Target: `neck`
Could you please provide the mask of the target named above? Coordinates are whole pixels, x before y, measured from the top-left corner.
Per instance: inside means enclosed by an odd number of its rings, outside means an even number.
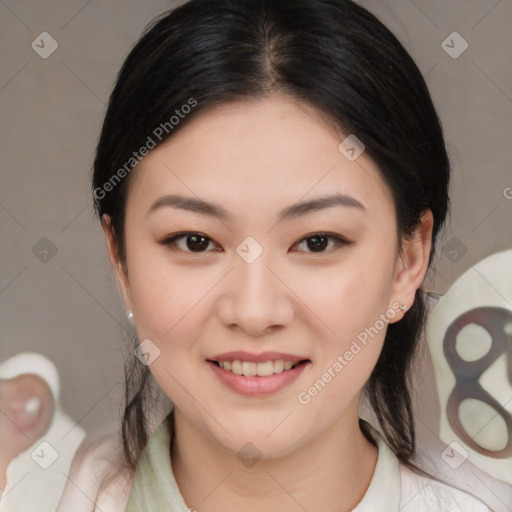
[[[175,436],[171,457],[173,472],[182,495],[187,505],[201,512],[227,512],[243,510],[249,512],[265,510],[296,511],[300,509],[338,512],[352,510],[362,499],[371,481],[377,460],[378,450],[360,430],[358,422],[358,401],[356,400],[338,421],[314,440],[283,457],[260,460],[251,467],[245,467],[231,451],[207,437],[190,423],[179,411],[175,409]]]

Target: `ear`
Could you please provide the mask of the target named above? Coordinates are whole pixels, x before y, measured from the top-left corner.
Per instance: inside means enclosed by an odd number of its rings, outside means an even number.
[[[420,287],[427,272],[432,241],[433,219],[433,215],[431,209],[427,209],[422,212],[419,223],[415,230],[413,237],[407,240],[403,239],[403,245],[402,250],[398,256],[395,267],[395,274],[393,282],[393,290],[389,306],[391,308],[393,304],[399,303],[405,305],[409,310],[414,302],[416,290]],[[394,321],[398,321],[402,316]]]
[[[104,214],[101,221],[102,227],[104,231],[109,258],[115,273],[118,284],[122,294],[125,307],[125,309],[132,309],[132,304],[129,286],[127,270],[119,258],[117,248],[115,236],[110,215]]]
[[[8,379],[0,379],[0,410],[5,413],[0,415],[0,461],[4,471],[10,461],[21,452],[26,450],[42,437],[49,427],[53,419],[56,405],[51,390],[45,380],[37,375],[27,373]]]

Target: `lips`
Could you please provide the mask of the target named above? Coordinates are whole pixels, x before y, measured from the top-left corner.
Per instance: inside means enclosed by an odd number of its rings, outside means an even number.
[[[258,353],[253,353],[245,351],[232,351],[213,356],[206,361],[219,381],[232,390],[240,394],[257,397],[275,393],[288,386],[300,376],[311,360],[304,356],[274,351],[269,351]]]
[[[305,371],[311,362],[308,360],[294,363],[287,361],[289,365],[296,364],[288,370],[283,369],[277,373],[268,371],[263,375],[254,375],[254,367],[261,364],[266,365],[266,363],[242,362],[240,360],[228,361],[221,363],[207,360],[207,364],[219,381],[225,386],[238,394],[255,397],[263,397],[271,394],[276,393],[290,385]],[[240,375],[232,371],[220,366],[220,364],[226,365],[227,364],[238,366],[235,370],[239,371],[241,368],[242,374]],[[248,371],[248,375],[244,374],[245,369]],[[284,366],[283,360],[276,360],[281,362]]]

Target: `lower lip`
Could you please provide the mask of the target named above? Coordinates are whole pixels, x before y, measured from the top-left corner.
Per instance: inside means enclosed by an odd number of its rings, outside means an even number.
[[[266,396],[277,392],[289,385],[296,380],[310,362],[302,363],[289,370],[285,370],[280,373],[264,377],[258,376],[248,376],[239,375],[221,368],[211,361],[206,362],[212,369],[214,373],[221,382],[228,387],[239,394],[251,396]]]

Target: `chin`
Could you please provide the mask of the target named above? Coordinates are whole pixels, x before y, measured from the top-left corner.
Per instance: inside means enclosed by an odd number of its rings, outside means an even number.
[[[217,436],[217,441],[230,451],[235,453],[237,457],[254,456],[259,458],[272,459],[283,457],[295,451],[300,444],[299,434],[296,429],[292,429],[294,433],[292,437],[286,428],[279,432],[279,426],[274,432],[270,429],[255,428],[254,423],[238,424],[232,423],[229,431],[233,433],[233,437],[231,437],[222,430],[220,438]]]

